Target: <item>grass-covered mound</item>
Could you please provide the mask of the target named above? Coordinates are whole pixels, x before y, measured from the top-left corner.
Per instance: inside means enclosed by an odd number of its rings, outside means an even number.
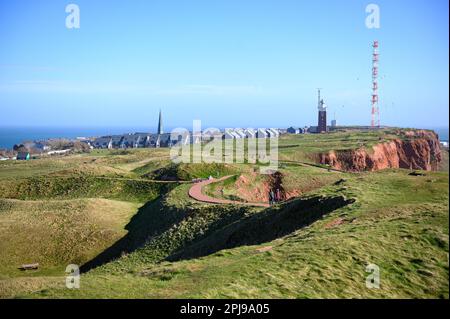
[[[448,172],[427,172],[414,176],[407,170],[392,170],[351,174],[295,163],[282,162],[283,186],[288,189],[302,188],[302,198],[269,209],[247,207],[240,205],[211,205],[197,202],[188,197],[189,184],[154,182],[169,177],[184,181],[200,177],[233,175],[237,178],[223,185],[231,192],[239,176],[255,172],[254,165],[184,164],[170,165],[167,152],[144,150],[110,151],[94,151],[88,155],[60,158],[53,167],[48,160],[0,164],[1,194],[0,224],[8,238],[0,238],[4,246],[17,232],[17,241],[11,240],[11,246],[2,247],[4,263],[0,268],[0,297],[56,298],[296,298],[448,298],[449,285],[448,254]],[[307,161],[310,153],[338,146],[348,139],[343,148],[380,141],[379,132],[357,133],[341,132],[328,136],[332,141],[326,142],[328,134],[282,137],[280,153],[286,160]],[[80,290],[65,289],[63,265],[73,262],[84,264]],[[50,267],[41,271],[19,274],[11,267],[29,255]],[[381,289],[367,289],[365,267],[371,263],[378,264],[381,272]],[[28,253],[26,246],[37,253]],[[86,239],[75,243],[75,238]]]
[[[268,202],[268,193],[271,189],[275,191],[279,189],[283,200],[291,199],[333,183],[349,175],[346,173],[334,171],[327,170],[329,169],[295,163],[280,163],[278,172],[274,174],[260,174],[257,166],[241,165],[236,175],[217,183],[213,183],[205,186],[203,190],[205,194],[213,197],[245,202]]]
[[[387,170],[382,172],[358,174],[314,192],[326,198],[341,196],[355,199],[354,204],[337,207],[328,214],[321,215],[295,202],[267,210],[229,206],[219,207],[215,205],[193,204],[187,199],[179,199],[188,185],[181,185],[170,192],[165,198],[152,202],[145,215],[156,222],[151,228],[153,233],[141,247],[82,276],[83,289],[71,291],[62,286],[45,289],[33,294],[16,294],[29,297],[82,297],[163,298],[167,297],[250,298],[266,297],[273,298],[393,298],[448,297],[448,175],[444,173],[428,173],[424,176],[411,176],[404,170]],[[378,264],[381,271],[381,289],[368,289],[365,284],[365,267],[370,263]],[[308,213],[314,214],[313,223],[308,222],[294,227],[293,223],[308,217]],[[282,227],[284,221],[292,228],[285,232],[278,232],[276,227]],[[200,255],[204,257],[191,259]]]
[[[138,204],[101,199],[88,199],[53,201],[23,201],[4,199],[0,199],[0,272],[0,278],[12,277],[26,275],[17,269],[23,264],[40,263],[39,271],[31,273],[35,276],[62,272],[69,263],[82,264],[90,260],[107,248],[126,233],[124,229],[124,222],[132,216],[138,208]]]
[[[49,281],[61,283],[61,279],[53,276],[64,272],[66,266],[71,263],[82,265],[88,262],[112,246],[127,234],[126,226],[142,205],[158,197],[161,193],[174,186],[174,184],[159,183],[140,178],[132,170],[162,156],[158,150],[132,150],[126,154],[109,151],[93,152],[89,154],[40,159],[27,161],[8,161],[0,163],[0,297],[7,297],[18,289],[36,289],[42,285],[48,287]],[[17,268],[27,263],[39,263],[39,269],[35,271],[21,271]]]
[[[215,178],[219,178],[228,175],[236,174],[239,170],[239,165],[216,163],[201,163],[185,164],[187,163],[175,164],[172,163],[152,171],[144,175],[146,177],[152,179],[161,180],[190,181],[197,178],[207,178],[211,176]]]
[[[159,194],[162,188],[168,187],[168,185],[143,180],[123,179],[110,178],[87,176],[78,176],[72,177],[68,176],[66,177],[33,177],[24,179],[12,180],[14,179],[3,180],[0,186],[0,197],[4,198],[28,200],[49,199],[95,198],[93,197],[124,200],[138,202],[144,202],[153,198]]]

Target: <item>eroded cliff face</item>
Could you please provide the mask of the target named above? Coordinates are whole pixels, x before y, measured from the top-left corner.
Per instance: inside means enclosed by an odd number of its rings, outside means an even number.
[[[378,144],[369,149],[362,148],[353,150],[348,150],[332,151],[325,153],[318,154],[318,159],[319,163],[329,165],[334,168],[349,171],[373,171],[388,168],[400,168],[429,170],[436,170],[441,159],[441,153],[439,141],[437,134],[431,131],[419,130],[414,131],[406,131],[398,132],[399,138],[395,139],[391,141]]]

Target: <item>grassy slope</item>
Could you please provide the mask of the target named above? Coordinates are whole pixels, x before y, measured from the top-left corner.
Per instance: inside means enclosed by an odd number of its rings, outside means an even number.
[[[342,184],[324,188],[318,193],[327,194],[342,194],[357,200],[354,204],[336,210],[331,214],[316,222],[291,234],[257,246],[243,246],[221,251],[205,257],[175,262],[158,261],[180,247],[174,247],[164,250],[165,244],[179,242],[177,239],[192,235],[190,230],[208,232],[207,224],[214,224],[215,213],[208,216],[200,207],[193,208],[196,215],[162,232],[162,236],[133,253],[92,271],[82,277],[82,289],[75,291],[67,290],[61,286],[24,296],[31,297],[149,297],[250,297],[305,297],[309,298],[342,297],[396,298],[401,297],[448,297],[448,191],[448,175],[444,173],[430,173],[425,176],[408,176],[405,170],[389,170],[383,172],[355,175]],[[365,265],[375,263],[381,267],[381,289],[373,290],[365,288]],[[257,247],[274,246],[270,251],[258,252]],[[188,238],[184,243],[199,242]],[[154,256],[158,257],[145,260],[145,256]],[[257,210],[245,214],[258,214]]]
[[[333,150],[346,150],[355,149],[363,147],[369,152],[371,152],[371,147],[377,144],[389,141],[395,139],[406,139],[408,138],[398,132],[405,132],[406,130],[393,128],[371,131],[356,130],[348,131],[338,131],[325,134],[311,134],[289,135],[285,135],[281,137],[279,142],[280,156],[280,160],[291,160],[309,162],[314,162],[314,155],[318,153],[327,152]]]
[[[36,274],[30,277],[0,280],[0,296],[9,297],[45,298],[50,297],[67,298],[118,297],[126,298],[239,297],[322,297],[448,297],[448,173],[429,173],[425,176],[408,176],[405,170],[387,170],[383,172],[341,175],[347,180],[339,185],[330,185],[312,192],[328,196],[343,195],[357,200],[353,204],[336,210],[309,226],[259,242],[252,239],[261,237],[248,221],[271,220],[270,213],[261,209],[198,204],[186,196],[189,185],[180,185],[172,190],[159,188],[159,192],[169,192],[164,196],[150,201],[141,207],[126,226],[126,235],[112,246],[102,261],[114,260],[83,275],[81,290],[71,291],[64,287],[64,273]],[[92,168],[90,176],[123,174],[132,178],[142,177],[165,165],[164,155],[138,150],[124,154],[101,150],[63,168],[84,166],[86,161],[94,159],[95,166],[108,167],[104,173]],[[332,143],[326,141],[326,135],[303,136],[309,141],[288,138],[279,144],[288,146],[279,150],[284,159],[304,160],[317,148],[344,146],[341,132],[339,137]],[[322,170],[314,172],[289,166],[285,168],[292,184],[301,183],[308,185],[308,178],[328,179],[323,185],[333,182],[337,173]],[[218,171],[222,174],[247,172],[237,164],[223,170],[216,167],[187,165],[176,169],[184,178],[203,177]],[[245,230],[230,248],[200,258],[168,262],[169,256],[192,255],[193,246],[208,252],[210,245],[228,247],[219,238],[226,239],[227,234],[239,234],[241,229]],[[365,265],[375,263],[381,267],[381,290],[372,290],[365,288]],[[301,206],[289,205],[276,208],[282,225],[293,214],[304,214]],[[380,138],[357,134],[348,137],[353,146],[365,137],[369,144]],[[25,176],[37,176],[49,173],[34,167]],[[138,196],[131,200],[137,204],[145,198]],[[258,247],[273,247],[265,252],[258,252]],[[246,238],[246,234],[253,246],[245,246]],[[86,195],[82,194],[73,197],[78,201]],[[134,188],[123,199],[134,193]],[[103,196],[101,191],[94,196]]]
[[[137,210],[138,204],[100,199],[88,199],[53,201],[23,201],[0,199],[0,226],[2,230],[0,234],[0,277],[12,277],[25,275],[16,268],[23,264],[39,262],[40,270],[32,275],[52,274],[52,271],[60,273],[68,263],[82,264],[93,258],[101,251],[120,238],[125,235],[124,224]]]
[[[0,177],[2,181],[0,185],[0,198],[5,198],[27,200],[52,199],[97,198],[113,199],[143,203],[156,197],[165,185],[144,180],[132,170],[138,166],[156,160],[167,154],[167,150],[138,149],[130,151],[108,151],[102,150],[93,152],[90,154],[29,161],[25,162],[17,161],[7,161],[0,166]]]
[[[7,297],[18,289],[35,289],[53,282],[62,282],[54,274],[60,275],[69,263],[84,264],[125,236],[128,232],[125,226],[144,203],[157,197],[165,185],[140,179],[131,169],[160,157],[162,152],[158,150],[138,150],[124,154],[108,151],[94,152],[90,154],[40,159],[25,162],[17,161],[1,162],[0,169],[0,296]],[[39,271],[21,272],[16,268],[23,263],[40,263]]]
[[[447,148],[443,148],[441,153],[442,159],[442,160],[439,166],[439,170],[442,171],[449,172],[449,149]]]
[[[238,174],[231,178],[218,183],[213,183],[204,187],[204,192],[209,195],[214,197],[234,200],[256,202],[259,200],[251,197],[262,189],[264,189],[264,184],[267,184],[269,179],[267,175],[262,175],[254,172],[258,170],[248,165],[236,165]],[[337,181],[340,179],[350,175],[350,174],[338,172],[330,172],[326,169],[310,166],[288,163],[284,163],[279,165],[279,171],[283,176],[282,182],[284,190],[290,193],[294,192],[300,194],[306,193]],[[244,185],[236,186],[239,174],[241,174],[249,181]]]

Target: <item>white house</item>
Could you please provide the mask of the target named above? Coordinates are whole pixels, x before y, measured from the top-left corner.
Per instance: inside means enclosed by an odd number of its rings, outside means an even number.
[[[257,138],[267,138],[268,136],[268,134],[266,130],[264,129],[260,129],[262,128],[258,129],[257,134]]]
[[[249,138],[255,138],[256,136],[256,131],[254,129],[250,128],[249,128],[245,130],[246,137]]]
[[[277,130],[273,128],[269,128],[268,130],[267,128],[267,132],[270,138],[274,138],[279,137],[279,134]]]
[[[235,133],[233,129],[226,129],[224,135],[224,139],[233,139],[240,138],[240,136]]]
[[[287,133],[292,134],[299,134],[301,133],[299,128],[290,127],[287,129]]]
[[[237,130],[236,128],[234,132],[239,136],[239,138],[245,139],[248,136],[245,133],[243,129],[239,128]]]
[[[47,152],[48,155],[60,155],[68,153],[72,150],[70,149],[67,149],[63,150],[55,150]]]

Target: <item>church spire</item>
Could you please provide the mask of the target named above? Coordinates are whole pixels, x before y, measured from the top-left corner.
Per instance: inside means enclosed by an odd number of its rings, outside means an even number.
[[[163,128],[162,119],[162,115],[161,108],[159,112],[159,116],[158,129],[157,134],[161,135],[162,133],[163,135]]]

